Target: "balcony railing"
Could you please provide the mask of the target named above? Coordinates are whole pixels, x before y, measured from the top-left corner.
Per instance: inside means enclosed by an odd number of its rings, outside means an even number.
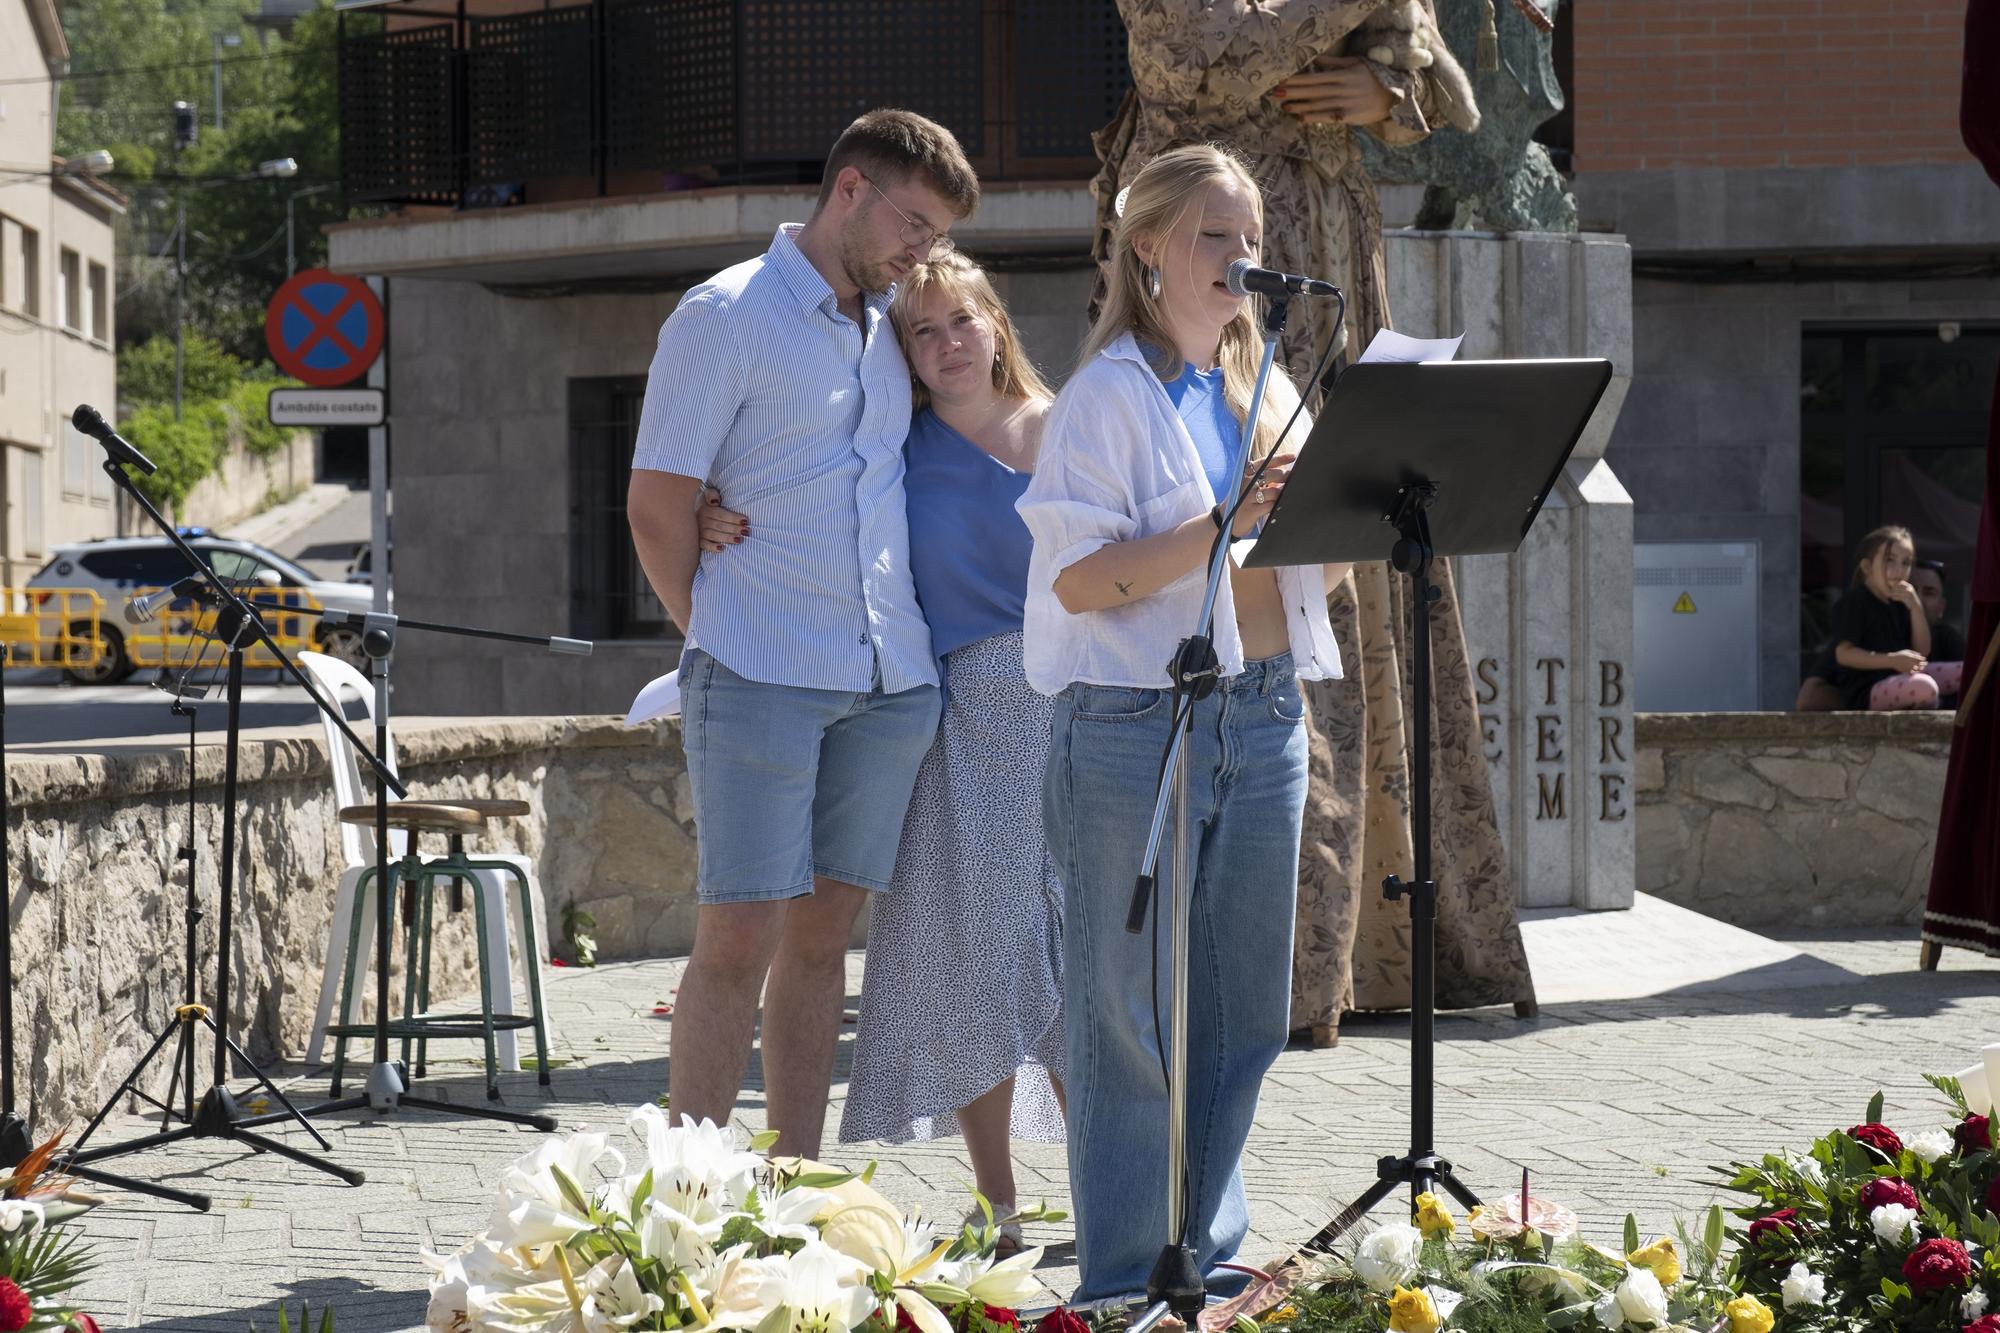
[[[593,0],[534,12],[448,18],[344,16],[340,52],[343,177],[349,201],[474,207],[717,185],[814,182],[827,147],[855,114],[892,104],[927,114],[953,130],[985,179],[1076,178],[1096,168],[1089,136],[1112,117],[1129,83],[1123,30],[1113,0]]]

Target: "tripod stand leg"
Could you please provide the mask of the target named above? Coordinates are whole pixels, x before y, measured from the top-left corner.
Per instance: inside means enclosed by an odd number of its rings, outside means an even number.
[[[269,1092],[285,1109],[286,1114],[306,1130],[322,1149],[330,1151],[332,1146],[297,1109],[246,1054],[211,1021],[204,1017],[204,1022],[208,1023],[218,1042],[224,1043],[243,1065],[251,1071],[257,1083]]]
[[[497,1108],[469,1104],[461,1105],[426,1098],[405,1096],[400,1099],[401,1106],[430,1109],[524,1125],[552,1133],[557,1127],[554,1117],[540,1114],[507,1111]]]
[[[343,1167],[331,1161],[278,1140],[236,1126],[228,1136],[240,1140],[261,1151],[268,1151],[333,1176],[351,1185],[359,1185],[365,1182],[365,1174],[361,1171]]]
[[[178,1015],[167,1027],[163,1028],[153,1043],[140,1058],[119,1086],[100,1108],[75,1141],[67,1155],[73,1158],[100,1126],[141,1073],[170,1037],[178,1030],[185,1031],[188,1020]]]
[[[1340,1238],[1394,1190],[1401,1181],[1394,1175],[1384,1175],[1357,1199],[1310,1238],[1300,1249],[1300,1254],[1328,1252]]]
[[[81,1179],[155,1197],[203,1212],[210,1211],[211,1203],[209,1196],[193,1193],[75,1165],[69,1165],[64,1168],[66,1173]]]
[[[1448,1166],[1441,1166],[1436,1177],[1460,1204],[1468,1209],[1480,1207],[1480,1201],[1474,1192],[1460,1181]]]

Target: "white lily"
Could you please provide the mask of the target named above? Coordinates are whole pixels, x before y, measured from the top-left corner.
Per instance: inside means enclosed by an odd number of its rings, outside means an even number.
[[[987,1257],[974,1257],[939,1266],[937,1285],[963,1293],[972,1300],[999,1307],[1018,1308],[1033,1301],[1040,1293],[1040,1287],[1032,1272],[1043,1253],[1041,1246],[1023,1250],[1007,1259],[996,1262]]]
[[[756,1191],[755,1197],[758,1229],[772,1240],[811,1240],[819,1237],[820,1233],[812,1224],[830,1202],[831,1196],[820,1190],[809,1188],[794,1188],[778,1194],[760,1186]]]
[[[642,1257],[661,1260],[669,1269],[699,1272],[709,1269],[717,1260],[714,1244],[719,1237],[723,1222],[700,1224],[656,1200],[648,1200],[635,1227]]]
[[[630,1129],[646,1143],[648,1164],[653,1176],[651,1197],[702,1224],[739,1209],[752,1190],[764,1159],[747,1149],[746,1142],[733,1126],[719,1128],[708,1119],[698,1123],[688,1116],[676,1127],[656,1105],[638,1107],[629,1118]]]
[[[527,1266],[520,1251],[506,1251],[489,1239],[479,1238],[448,1257],[420,1250],[420,1259],[432,1272],[425,1327],[433,1333],[465,1333],[483,1327],[479,1317],[492,1301],[517,1288],[556,1275],[552,1263],[539,1269]]]
[[[753,1329],[772,1313],[773,1307],[765,1300],[770,1267],[784,1263],[783,1258],[767,1260],[753,1256],[749,1245],[738,1245],[723,1253],[701,1282],[687,1281],[681,1290],[695,1318],[681,1333],[701,1333],[716,1329]]]
[[[770,1312],[757,1326],[758,1333],[830,1333],[854,1329],[867,1320],[877,1306],[876,1296],[866,1282],[870,1272],[865,1265],[814,1239],[790,1256],[766,1260],[760,1298]]]
[[[565,1270],[554,1279],[523,1286],[485,1302],[481,1317],[474,1327],[499,1333],[616,1333],[630,1328],[665,1305],[660,1297],[646,1293],[622,1256],[610,1256],[576,1279]]]
[[[564,1242],[593,1225],[587,1216],[581,1214],[555,1177],[559,1170],[585,1197],[596,1185],[600,1163],[613,1162],[615,1170],[623,1170],[623,1156],[610,1148],[605,1135],[578,1132],[563,1139],[545,1141],[502,1172],[501,1197],[489,1226],[489,1234],[502,1248],[531,1247]]]

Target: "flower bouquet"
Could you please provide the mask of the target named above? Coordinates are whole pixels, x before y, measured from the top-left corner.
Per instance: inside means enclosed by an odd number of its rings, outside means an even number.
[[[1019,1325],[1015,1309],[1040,1290],[1031,1272],[1042,1253],[1037,1247],[996,1262],[997,1225],[982,1199],[985,1223],[942,1235],[920,1219],[907,1217],[868,1184],[869,1175],[830,1171],[800,1159],[768,1160],[763,1153],[775,1136],[751,1138],[709,1122],[673,1124],[659,1107],[642,1106],[628,1120],[640,1147],[630,1165],[602,1134],[580,1132],[542,1145],[507,1169],[487,1230],[451,1256],[423,1255],[433,1272],[427,1327],[452,1333],[609,1333],[615,1330],[741,1330],[759,1333],[894,1333],[997,1333]],[[1021,1217],[1055,1220],[1061,1215],[1035,1208]]]
[[[1757,1205],[1741,1210],[1740,1286],[1781,1311],[1775,1323],[1781,1333],[1892,1330],[1902,1333],[2000,1333],[2000,1316],[1989,1312],[2000,1293],[2000,1164],[1991,1116],[1971,1110],[1957,1079],[1931,1077],[1953,1106],[1952,1122],[1923,1129],[1906,1140],[1881,1121],[1883,1099],[1878,1092],[1861,1123],[1818,1139],[1804,1155],[1769,1153],[1758,1162],[1732,1165],[1728,1187],[1755,1196]]]
[[[1435,1333],[1442,1328],[1477,1333],[1528,1333],[1567,1328],[1752,1333],[1757,1323],[1737,1323],[1730,1310],[1732,1266],[1720,1258],[1726,1230],[1722,1210],[1711,1209],[1702,1237],[1657,1238],[1642,1244],[1636,1219],[1626,1218],[1624,1246],[1616,1251],[1579,1240],[1573,1211],[1530,1194],[1525,1175],[1522,1190],[1459,1219],[1432,1193],[1421,1194],[1411,1222],[1387,1224],[1369,1233],[1348,1254],[1326,1261],[1288,1300],[1256,1321],[1276,1333]]]
[[[66,1300],[91,1266],[92,1257],[75,1233],[61,1230],[62,1224],[83,1214],[96,1204],[96,1199],[71,1189],[69,1180],[47,1169],[60,1141],[59,1136],[40,1145],[8,1174],[0,1175],[0,1333],[64,1329],[98,1333],[96,1321]]]

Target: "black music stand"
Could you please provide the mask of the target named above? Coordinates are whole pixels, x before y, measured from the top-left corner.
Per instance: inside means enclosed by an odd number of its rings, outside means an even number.
[[[1610,380],[1611,364],[1603,359],[1354,364],[1342,375],[1328,399],[1245,568],[1367,561],[1388,557],[1412,581],[1414,702],[1411,728],[1413,883],[1391,874],[1383,884],[1386,898],[1408,897],[1412,926],[1411,1150],[1405,1156],[1380,1158],[1377,1182],[1310,1239],[1300,1252],[1323,1251],[1398,1186],[1407,1182],[1414,1197],[1440,1184],[1468,1208],[1479,1202],[1434,1148],[1435,884],[1431,877],[1431,614],[1442,591],[1429,580],[1430,561],[1439,556],[1509,553],[1517,549],[1546,501]]]

